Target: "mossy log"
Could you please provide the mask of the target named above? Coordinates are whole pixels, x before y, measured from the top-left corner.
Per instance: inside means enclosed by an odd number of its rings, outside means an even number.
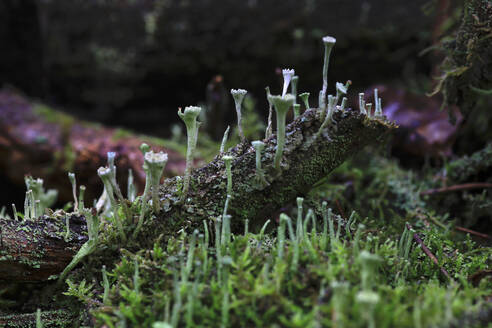
[[[43,324],[43,327],[73,327],[74,322],[74,318],[69,312],[62,310],[58,310],[54,311],[48,311],[42,312],[41,316],[41,320]],[[4,316],[0,317],[0,327],[16,327],[14,328],[22,327],[36,327],[36,313],[26,313],[28,314],[12,315]]]
[[[245,142],[226,152],[235,158],[232,164],[233,190],[228,213],[232,215],[232,229],[238,231],[243,225],[245,219],[249,219],[252,226],[261,224],[279,208],[309,191],[314,184],[366,145],[380,141],[383,136],[395,126],[383,119],[375,119],[351,110],[338,111],[334,113],[332,124],[316,138],[321,124],[318,111],[311,108],[286,127],[286,141],[280,170],[274,170],[273,163],[276,145],[276,134],[265,140],[266,146],[262,158],[262,166],[265,171],[267,184],[259,184],[256,179],[255,152],[252,146]],[[84,240],[82,230],[74,231],[72,221],[70,226],[73,237],[69,243],[63,242],[62,234],[63,218],[38,218],[37,223],[14,221],[2,222],[2,252],[5,257],[0,263],[0,280],[21,282],[27,279],[42,281],[62,270],[70,255],[74,253]],[[180,177],[167,179],[161,189],[160,196],[163,210],[152,219],[146,220],[135,242],[137,247],[144,249],[150,247],[161,234],[165,236],[175,235],[180,229],[192,230],[221,215],[226,198],[226,174],[222,156],[218,155],[211,163],[193,172],[190,190],[182,202],[180,190]],[[18,243],[26,243],[21,256],[15,257],[19,250]],[[17,262],[15,272],[8,272],[14,264],[12,259]],[[86,229],[85,224],[81,223],[80,229]],[[59,221],[54,229],[54,219]],[[27,244],[29,240],[34,241],[32,245]],[[54,265],[57,256],[59,263]],[[35,249],[44,251],[31,251]]]
[[[43,216],[34,221],[28,220],[20,221],[0,219],[0,279],[5,281],[26,282],[46,281],[60,273],[72,259],[82,245],[89,237],[84,233],[87,229],[84,218],[77,215],[71,215],[69,219],[70,233],[67,237],[64,218]]]
[[[286,127],[286,142],[279,172],[275,170],[273,163],[277,140],[275,135],[264,141],[266,145],[261,160],[267,182],[267,186],[257,182],[256,175],[255,151],[250,143],[241,143],[225,153],[233,157],[232,168],[232,198],[229,205],[228,214],[232,215],[232,225],[242,227],[246,218],[251,224],[262,223],[278,209],[308,192],[314,184],[366,145],[379,141],[394,125],[382,120],[368,118],[357,111],[338,111],[333,116],[333,124],[316,138],[317,133],[321,124],[317,110],[311,108]],[[152,229],[166,225],[169,218],[183,218],[190,222],[199,223],[222,214],[226,198],[226,187],[227,181],[225,163],[219,154],[212,162],[194,172],[191,179],[191,187],[184,203],[176,207],[179,186],[176,178],[165,181],[162,190],[162,200],[166,210],[154,221],[145,223]]]

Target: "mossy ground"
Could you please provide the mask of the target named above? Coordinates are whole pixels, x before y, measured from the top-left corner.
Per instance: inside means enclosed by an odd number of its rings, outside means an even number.
[[[386,158],[374,150],[369,150],[346,162],[325,180],[320,182],[305,199],[301,219],[305,229],[299,233],[297,226],[297,205],[287,203],[284,211],[290,218],[293,232],[276,217],[264,217],[271,220],[266,231],[234,231],[229,243],[226,233],[217,249],[214,229],[188,234],[182,231],[165,242],[156,242],[152,250],[122,251],[121,261],[108,270],[106,292],[102,274],[95,271],[91,281],[71,283],[68,292],[93,309],[92,314],[97,320],[96,326],[121,327],[208,327],[366,327],[374,324],[378,327],[414,327],[485,326],[490,319],[491,308],[488,300],[492,292],[491,278],[475,279],[473,275],[490,269],[492,250],[488,245],[474,241],[470,236],[454,230],[456,219],[453,214],[434,207],[432,196],[421,196],[420,191],[433,187],[436,170],[429,169],[418,172],[402,168],[395,160]],[[405,222],[409,222],[440,263],[436,266],[405,229]],[[333,231],[329,220],[323,221],[322,201],[334,208],[332,217]],[[361,254],[364,250],[377,256],[372,270]],[[441,273],[439,266],[449,273],[450,279]],[[376,297],[369,301],[362,296],[368,294]],[[236,223],[231,225],[245,227],[246,222]]]

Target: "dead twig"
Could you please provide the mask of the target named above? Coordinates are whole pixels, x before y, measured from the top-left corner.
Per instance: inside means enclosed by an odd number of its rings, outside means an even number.
[[[464,184],[454,185],[452,186],[433,189],[426,190],[421,192],[420,195],[430,195],[440,193],[465,190],[479,189],[488,188],[492,188],[492,183],[466,183]]]
[[[458,226],[457,227],[456,225],[455,230],[467,233],[469,233],[476,236],[487,239],[491,239],[491,236],[488,235],[483,233],[478,232],[473,230]]]
[[[405,223],[408,230],[414,231],[413,235],[414,240],[419,244],[426,255],[430,258],[432,262],[438,266],[442,274],[448,278],[449,280],[453,280],[452,279],[449,274],[443,267],[439,265],[439,262],[435,255],[429,250],[420,237],[418,233],[413,230],[413,228],[409,223]]]

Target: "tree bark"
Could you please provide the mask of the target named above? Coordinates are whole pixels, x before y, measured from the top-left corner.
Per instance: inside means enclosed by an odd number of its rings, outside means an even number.
[[[34,221],[28,220],[20,221],[0,219],[0,280],[13,281],[20,283],[45,281],[60,273],[71,260],[81,246],[88,238],[84,233],[87,229],[84,218],[76,215],[69,215],[70,235],[66,236],[65,220],[61,217],[53,217],[43,216]]]

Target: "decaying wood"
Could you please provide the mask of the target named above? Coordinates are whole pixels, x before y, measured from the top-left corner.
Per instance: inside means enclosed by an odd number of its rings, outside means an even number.
[[[107,152],[112,151],[117,153],[116,163],[119,168],[120,185],[125,186],[128,169],[133,169],[137,189],[143,190],[143,186],[145,182],[145,174],[142,169],[143,160],[139,147],[142,142],[146,142],[155,150],[162,150],[168,153],[169,160],[164,175],[168,177],[181,173],[184,169],[184,158],[176,152],[164,148],[151,142],[150,138],[135,135],[118,129],[101,127],[102,126],[81,121],[66,114],[50,109],[46,106],[33,104],[21,96],[11,91],[4,90],[0,92],[0,172],[11,181],[20,186],[24,186],[24,175],[29,174],[37,178],[43,178],[45,187],[59,190],[59,201],[66,202],[71,200],[71,188],[67,175],[67,171],[76,172],[78,184],[84,184],[87,188],[86,195],[88,200],[99,196],[102,189],[102,185],[96,173],[98,168],[106,164],[107,158]]]
[[[66,311],[62,310],[57,310],[55,311],[48,311],[42,312],[41,317],[42,322],[44,327],[66,327],[73,326],[74,322],[74,318],[72,314]],[[36,327],[36,313],[27,313],[27,314],[0,316],[0,327],[8,328],[10,327],[14,328],[21,327]]]
[[[232,165],[233,191],[228,213],[232,215],[232,227],[237,230],[243,226],[244,219],[249,219],[252,226],[261,224],[283,205],[308,192],[314,184],[366,145],[376,142],[395,126],[382,119],[372,119],[355,111],[349,110],[335,112],[332,124],[319,137],[315,137],[321,124],[317,110],[313,109],[307,111],[286,127],[286,142],[280,171],[273,169],[273,161],[276,145],[276,136],[272,135],[269,139],[265,140],[266,146],[262,158],[262,164],[268,185],[260,185],[256,180],[255,152],[249,143],[241,143],[226,153],[235,158]],[[135,242],[143,249],[152,245],[159,235],[175,235],[178,230],[184,228],[190,230],[203,225],[203,219],[207,222],[222,214],[226,196],[226,173],[224,164],[221,156],[217,156],[211,163],[193,172],[190,191],[181,203],[180,178],[167,179],[161,189],[162,211],[154,218],[146,221]],[[40,235],[36,247],[48,250],[48,254],[44,255],[46,260],[39,261],[37,252],[33,252],[31,257],[26,251],[21,254],[23,262],[38,261],[35,273],[31,268],[16,264],[18,269],[15,274],[7,272],[5,265],[12,266],[13,260],[0,260],[0,280],[23,281],[25,276],[42,281],[50,275],[62,270],[69,257],[80,245],[80,240],[73,241],[68,244],[58,240],[52,240],[46,230],[55,218],[36,221],[31,230],[16,236],[16,229],[21,229],[27,224],[17,221],[2,222],[10,233],[5,234],[3,243],[11,246],[2,249],[9,255],[15,255],[16,248],[11,245]],[[54,266],[51,260],[55,254],[63,254],[58,265]],[[65,251],[68,245],[71,252]]]
[[[28,220],[20,221],[0,219],[0,274],[1,280],[23,282],[44,281],[55,275],[60,273],[71,260],[83,243],[87,241],[87,235],[83,233],[87,230],[84,218],[72,214],[69,218],[70,233],[67,237],[64,219],[43,216],[34,221]]]

